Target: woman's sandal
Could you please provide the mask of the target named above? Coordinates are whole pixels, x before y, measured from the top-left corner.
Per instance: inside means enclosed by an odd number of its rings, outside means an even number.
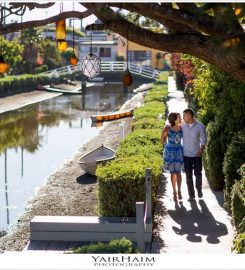
[[[176,201],[177,201],[177,193],[173,193],[173,200]]]

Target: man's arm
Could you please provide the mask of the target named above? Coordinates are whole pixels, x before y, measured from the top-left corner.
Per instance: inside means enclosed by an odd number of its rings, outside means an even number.
[[[205,129],[205,126],[203,125],[201,125],[201,129],[200,134],[201,144],[200,149],[197,154],[197,156],[200,156],[201,157],[205,148],[205,146],[207,142],[207,137]]]

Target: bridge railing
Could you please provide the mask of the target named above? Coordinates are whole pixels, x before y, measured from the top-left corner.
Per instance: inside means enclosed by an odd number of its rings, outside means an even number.
[[[130,63],[129,64],[129,69],[132,73],[141,75],[142,76],[155,79],[159,77],[160,72],[148,66],[143,66],[138,64]],[[47,75],[53,77],[59,77],[60,75],[71,74],[77,72],[81,72],[81,62],[80,62],[76,65],[69,65],[45,72],[42,74]],[[122,71],[126,70],[127,66],[127,63],[122,61],[102,61],[101,64],[101,71],[104,72],[118,71]]]

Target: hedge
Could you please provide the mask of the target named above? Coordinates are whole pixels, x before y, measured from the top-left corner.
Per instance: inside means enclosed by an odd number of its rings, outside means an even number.
[[[208,180],[210,184],[214,189],[223,190],[225,177],[223,173],[224,170],[223,165],[225,155],[233,136],[243,129],[245,125],[245,105],[245,84],[217,68],[205,62],[193,57],[192,61],[195,66],[194,73],[195,76],[193,93],[194,99],[197,103],[196,106],[198,110],[198,117],[204,125],[207,125],[208,145],[207,145],[204,165],[207,172]],[[230,199],[226,195],[227,204],[229,204]],[[236,171],[233,177],[233,179],[236,179]],[[231,174],[228,179],[232,178]]]
[[[164,127],[165,120],[160,118],[156,118],[146,117],[148,118],[144,118],[137,120],[135,120],[132,124],[132,131],[134,131],[138,129],[162,129],[163,125]],[[164,117],[163,115],[162,117]]]
[[[145,168],[152,168],[152,180],[153,202],[156,198],[156,188],[160,177],[162,160],[161,156],[153,155],[152,157],[136,156],[137,155],[123,158],[119,158],[103,166],[98,166],[96,172],[98,184],[99,211],[100,215],[105,216],[136,216],[135,202],[140,201],[145,201]]]
[[[96,173],[98,181],[99,214],[103,216],[135,216],[136,212],[135,205],[135,201],[145,201],[145,172],[146,168],[152,168],[152,190],[153,206],[156,199],[158,183],[161,175],[162,159],[162,146],[160,142],[160,138],[161,130],[164,125],[164,120],[159,120],[158,116],[165,113],[166,107],[162,100],[167,100],[159,97],[167,95],[166,87],[162,87],[162,93],[158,85],[154,84],[153,89],[148,92],[144,106],[137,109],[134,114],[133,126],[133,132],[121,141],[117,151],[115,160],[103,166],[98,166]],[[147,124],[144,126],[144,119],[147,119]],[[154,96],[155,101],[151,101]],[[148,96],[152,96],[147,100]],[[151,93],[157,94],[155,96]]]
[[[164,106],[163,102],[154,101],[146,103],[144,106],[143,106],[137,109],[134,114],[134,119],[137,120],[144,118],[152,117],[153,118],[158,118],[159,116],[159,114],[163,114],[166,107]]]
[[[242,179],[234,184],[232,191],[232,215],[234,223],[237,229],[237,234],[233,242],[233,250],[237,253],[245,253],[245,164],[243,164],[239,170],[238,173],[241,175]]]
[[[224,135],[222,131],[222,126],[221,126],[216,122],[211,122],[207,125],[206,130],[208,135],[207,138],[207,142],[205,152],[203,156],[204,165],[206,174],[209,181],[209,183],[212,189],[217,190],[223,190],[224,186],[224,176],[222,172],[223,164],[223,157],[221,160],[220,155],[224,156],[226,148],[225,149],[224,139],[225,141]]]
[[[56,78],[50,78],[49,76],[45,75],[41,75],[23,74],[25,75],[10,76],[6,76],[0,79],[0,97],[2,97],[30,91],[36,90],[38,84],[43,85],[45,85],[51,83],[61,83],[65,77],[72,76],[70,75],[61,75],[60,77]]]
[[[228,210],[230,209],[231,203],[231,189],[235,182],[235,179],[239,179],[240,177],[238,173],[238,170],[245,161],[245,131],[240,131],[239,133],[233,136],[232,140],[228,146],[227,149],[224,159],[223,167],[223,171],[225,178],[225,205]]]
[[[95,254],[99,253],[100,254],[106,254],[111,253],[109,254],[121,253],[125,253],[130,254],[139,253],[139,250],[133,245],[132,241],[129,240],[125,238],[121,238],[123,239],[116,239],[112,240],[108,243],[104,243],[100,242],[95,244],[84,245],[84,246],[73,249],[72,253],[75,254],[85,254],[83,253]]]

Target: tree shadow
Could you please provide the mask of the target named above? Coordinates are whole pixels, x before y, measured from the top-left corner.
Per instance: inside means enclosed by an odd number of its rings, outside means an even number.
[[[80,184],[91,184],[96,183],[97,179],[98,178],[94,175],[90,175],[92,174],[84,173],[86,174],[80,175],[80,176],[76,178],[76,181]]]
[[[203,238],[199,235],[207,236],[206,237],[207,242],[211,244],[217,244],[220,242],[219,237],[229,234],[226,225],[218,221],[214,218],[212,214],[209,210],[204,200],[199,200],[199,204],[200,208],[198,206],[195,200],[191,203],[191,210],[187,211],[185,207],[182,202],[175,204],[175,210],[169,210],[168,212],[171,217],[174,221],[180,225],[180,228],[174,226],[172,227],[175,233],[181,235],[187,235],[187,240],[191,242],[201,242]]]

